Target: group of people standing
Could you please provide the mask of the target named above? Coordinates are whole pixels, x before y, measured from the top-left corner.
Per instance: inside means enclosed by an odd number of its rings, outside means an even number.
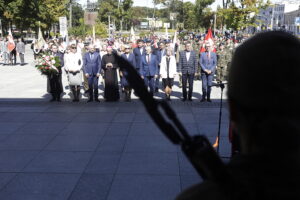
[[[0,54],[3,65],[16,65],[17,63],[17,55],[19,56],[20,60],[20,66],[25,65],[24,56],[25,58],[25,44],[22,38],[20,38],[16,41],[11,38],[13,37],[8,37],[0,38]]]
[[[61,43],[51,42],[48,45],[53,55],[59,57],[63,68],[67,75],[68,80],[73,96],[73,101],[78,103],[80,96],[80,89],[83,84],[85,92],[89,97],[88,102],[94,101],[99,102],[99,94],[98,90],[99,84],[99,79],[103,79],[104,93],[104,99],[107,101],[116,101],[120,100],[119,83],[124,94],[124,101],[131,101],[132,89],[126,79],[127,72],[120,69],[116,57],[117,55],[128,61],[137,71],[140,75],[149,91],[153,95],[157,92],[160,87],[160,77],[162,80],[162,85],[166,100],[171,100],[172,89],[175,76],[179,76],[179,80],[182,87],[182,101],[192,101],[193,91],[193,85],[196,73],[200,70],[202,82],[202,95],[201,102],[211,102],[211,87],[218,64],[218,81],[223,81],[231,58],[224,49],[225,44],[221,43],[218,48],[217,53],[215,47],[208,42],[203,44],[206,50],[200,53],[198,50],[193,50],[193,43],[187,40],[181,43],[172,43],[168,40],[162,40],[154,45],[152,40],[139,40],[136,42],[135,46],[129,43],[125,44],[120,48],[116,48],[112,43],[105,43],[101,45],[92,43],[88,45],[83,45],[82,41],[73,42],[62,51]],[[60,101],[60,97],[63,90],[61,78],[62,70],[55,75],[48,76],[50,91],[53,97],[51,101]]]

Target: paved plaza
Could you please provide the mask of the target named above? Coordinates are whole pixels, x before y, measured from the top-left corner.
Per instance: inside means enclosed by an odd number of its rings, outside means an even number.
[[[49,103],[50,96],[46,91],[46,78],[40,75],[34,67],[32,52],[27,45],[26,61],[28,64],[24,66],[0,66],[0,199],[7,200],[120,200],[167,200],[174,199],[178,193],[189,186],[202,181],[178,147],[170,143],[151,120],[142,104],[138,99],[134,98],[132,102],[119,102],[109,103],[103,101],[103,92],[100,86],[100,103],[86,103],[86,96],[78,103],[71,102],[68,87],[66,87],[63,102]],[[217,134],[220,102],[220,88],[214,87],[212,97],[214,103],[200,103],[201,92],[201,81],[195,81],[195,94],[193,102],[181,102],[179,98],[181,94],[179,87],[175,86],[173,99],[170,104],[188,131],[192,135],[201,133],[207,136],[211,142],[214,142]],[[230,144],[228,140],[228,112],[225,100],[222,120],[220,146],[220,154],[226,161],[230,155]],[[65,75],[63,78],[64,86],[68,86]],[[160,99],[164,95],[160,92],[156,98]]]

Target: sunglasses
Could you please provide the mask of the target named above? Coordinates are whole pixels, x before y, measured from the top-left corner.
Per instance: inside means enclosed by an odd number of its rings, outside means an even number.
[[[71,49],[78,49],[76,47],[72,47]]]

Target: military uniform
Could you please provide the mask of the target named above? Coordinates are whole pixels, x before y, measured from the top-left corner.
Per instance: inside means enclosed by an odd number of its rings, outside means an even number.
[[[222,51],[218,51],[217,54],[218,58],[218,62],[217,67],[218,65],[217,74],[217,81],[225,81],[227,79],[228,69],[232,58],[232,54],[229,49],[223,49]]]

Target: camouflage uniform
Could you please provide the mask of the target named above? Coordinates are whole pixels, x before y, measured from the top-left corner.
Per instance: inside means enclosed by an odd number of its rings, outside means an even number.
[[[217,80],[218,81],[225,81],[227,78],[228,69],[232,58],[232,53],[228,50],[230,49],[223,49],[222,51],[218,51],[217,53],[218,59]]]

